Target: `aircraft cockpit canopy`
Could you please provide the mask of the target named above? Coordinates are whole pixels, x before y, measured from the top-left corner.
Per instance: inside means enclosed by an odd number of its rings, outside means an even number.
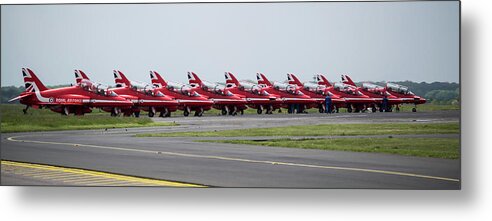
[[[362,87],[364,90],[377,89],[385,89],[381,86],[370,83],[364,83],[363,82]]]
[[[268,92],[261,88],[259,85],[248,82],[241,82],[239,89],[245,91],[249,92],[253,94],[266,96],[269,95]]]
[[[217,84],[206,81],[202,81],[202,86],[201,84],[202,89],[210,92],[226,96],[233,96],[233,94],[226,90],[226,86],[224,85]]]
[[[335,90],[343,92],[347,94],[359,96],[363,96],[363,94],[359,91],[358,91],[356,87],[343,83],[338,82],[334,84],[334,88]]]
[[[324,94],[325,90],[326,90],[326,86],[322,85],[317,85],[319,84],[311,82],[307,82],[303,84],[304,88],[305,89],[312,92],[319,94]]]
[[[150,96],[155,96],[155,87],[152,85],[147,84],[139,82],[133,82],[132,80],[131,84],[131,88],[136,91],[142,93],[143,93]]]
[[[408,87],[400,85],[393,83],[387,83],[386,87],[387,87],[388,91],[389,90],[400,94],[413,95],[415,94],[409,90]]]
[[[296,86],[291,84],[288,84],[277,82],[274,83],[274,87],[277,91],[278,90],[290,93],[291,94],[299,95],[303,95],[303,93],[301,91],[297,90]]]
[[[91,81],[86,79],[83,79],[80,83],[80,87],[87,91],[98,94],[99,95],[105,96],[109,96],[113,97],[118,95],[114,92],[107,89],[109,89],[109,86],[94,82]]]
[[[168,82],[167,85],[167,89],[173,91],[189,96],[201,96],[199,95],[200,94],[196,95],[197,93],[193,91],[192,90],[190,86],[183,84],[175,82]]]
[[[363,83],[362,85],[362,89],[365,91],[376,94],[385,96],[389,96],[390,95],[386,90],[385,92],[384,87],[370,83]]]

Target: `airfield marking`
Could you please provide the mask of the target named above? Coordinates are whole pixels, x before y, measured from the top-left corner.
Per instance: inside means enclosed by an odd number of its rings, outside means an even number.
[[[206,187],[201,185],[176,182],[149,178],[145,178],[123,175],[109,173],[83,169],[78,169],[47,165],[9,161],[1,160],[2,169],[2,173],[10,173],[33,177],[45,180],[61,181],[70,185],[124,185],[128,186],[141,185],[157,186],[178,187]],[[51,173],[57,173],[57,176],[43,176]],[[24,171],[34,172],[33,175],[28,175],[32,173],[21,173]]]
[[[59,142],[37,141],[33,140],[21,140],[15,139],[22,136],[15,136],[7,138],[7,140],[15,142],[24,142],[46,144],[65,145],[77,147],[89,147],[102,149],[115,150],[136,152],[157,154],[196,158],[215,159],[219,160],[232,161],[244,162],[253,163],[260,163],[274,165],[295,166],[299,167],[314,168],[327,169],[340,170],[362,172],[383,174],[390,175],[394,175],[412,177],[430,179],[447,181],[456,182],[460,182],[459,179],[444,177],[409,173],[403,172],[382,170],[361,168],[330,166],[318,165],[295,163],[285,162],[267,161],[246,159],[227,157],[208,155],[202,155],[173,152],[150,150],[137,149],[116,147],[95,145],[85,144],[67,143]]]

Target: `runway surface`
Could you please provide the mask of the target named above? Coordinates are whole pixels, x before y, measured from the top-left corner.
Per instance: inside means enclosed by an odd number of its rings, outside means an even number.
[[[385,188],[408,189],[460,189],[460,160],[455,160],[402,156],[386,154],[315,150],[215,143],[193,142],[194,138],[139,138],[132,136],[138,133],[190,131],[201,131],[317,124],[344,123],[367,123],[369,128],[371,123],[404,122],[458,122],[460,111],[435,111],[437,112],[397,113],[360,113],[327,115],[323,114],[312,114],[290,115],[284,114],[262,115],[226,116],[155,118],[156,121],[176,122],[181,125],[170,127],[114,129],[101,130],[49,132],[2,134],[1,149],[1,160],[25,162],[83,169],[188,183],[214,187],[265,187],[288,188]],[[50,185],[54,183],[2,173],[2,185],[10,184],[29,185]],[[455,137],[459,135],[443,135],[449,137]],[[200,137],[200,139],[217,139]]]

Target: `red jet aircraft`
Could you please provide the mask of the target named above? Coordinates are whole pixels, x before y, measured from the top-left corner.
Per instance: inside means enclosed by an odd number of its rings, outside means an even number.
[[[192,72],[188,72],[189,83],[193,89],[202,94],[206,96],[214,102],[214,108],[222,111],[222,116],[227,114],[232,115],[236,115],[238,111],[243,115],[243,111],[247,108],[246,104],[247,104],[246,100],[245,100],[229,91],[225,86],[220,85],[216,84],[206,81],[200,79],[196,73]]]
[[[282,82],[274,82],[273,84],[267,79],[265,75],[261,73],[257,73],[257,80],[260,87],[264,88],[267,92],[280,95],[283,102],[283,107],[288,109],[288,113],[294,113],[294,108],[296,113],[303,113],[307,109],[315,104],[316,104],[316,100],[315,100],[301,92],[297,86],[297,85],[281,83]],[[295,108],[297,106],[299,108]]]
[[[247,101],[249,107],[256,109],[258,114],[262,114],[263,110],[266,110],[265,114],[272,114],[274,110],[281,109],[282,101],[279,95],[268,93],[265,89],[260,87],[256,84],[248,82],[242,82],[238,81],[236,77],[230,72],[225,72],[226,85],[227,89],[233,93],[243,98]]]
[[[308,82],[303,83],[293,74],[289,73],[287,76],[289,84],[294,84],[298,86],[304,94],[305,94],[316,100],[316,102],[313,107],[318,108],[320,113],[325,113],[325,99],[327,95],[330,95],[332,102],[332,110],[335,111],[339,108],[346,106],[345,101],[343,98],[330,92],[329,88],[324,85],[320,85],[316,83]]]
[[[121,71],[115,70],[113,71],[114,79],[116,84],[116,88],[110,89],[115,92],[121,96],[126,97],[133,102],[134,106],[133,108],[128,110],[124,110],[123,113],[127,116],[129,116],[134,113],[136,118],[140,115],[140,110],[147,111],[149,117],[153,117],[156,113],[156,112],[160,112],[159,117],[170,117],[171,113],[177,110],[179,103],[173,98],[175,97],[166,96],[155,87],[151,85],[140,83],[130,81]]]
[[[405,103],[415,104],[414,108],[412,108],[412,112],[416,112],[417,110],[416,108],[418,104],[422,104],[426,103],[426,99],[416,95],[408,89],[408,87],[392,83],[387,83],[386,88],[385,86],[386,89],[390,94],[399,98]]]
[[[347,75],[342,75],[341,77],[343,83],[355,86],[365,94],[374,99],[376,102],[372,107],[372,111],[375,112],[377,107],[380,111],[380,112],[385,111],[392,111],[394,105],[395,107],[396,105],[396,111],[399,111],[399,105],[403,103],[402,99],[390,94],[391,93],[387,92],[386,88],[370,83],[364,83],[363,82],[362,87],[357,87],[354,81]],[[382,103],[383,103],[383,99],[385,96],[388,100],[388,106],[386,110],[383,110]]]
[[[11,101],[19,99],[21,104],[25,104],[26,108],[22,110],[26,114],[28,107],[39,108],[45,107],[55,112],[60,113],[63,115],[68,115],[72,113],[76,115],[81,115],[92,112],[91,108],[110,108],[113,112],[118,113],[121,108],[127,108],[133,105],[131,102],[111,91],[99,84],[96,84],[90,81],[85,81],[75,86],[52,89],[47,88],[29,68],[22,68],[22,72],[25,84],[26,90],[17,97],[10,100]]]
[[[318,82],[318,84],[326,86],[330,92],[344,99],[346,104],[347,112],[351,113],[355,108],[355,112],[366,111],[367,108],[375,104],[375,100],[366,95],[365,95],[358,90],[357,87],[343,83],[336,83],[333,85],[327,80],[325,76],[321,74],[318,74],[314,76]]]
[[[212,109],[213,101],[208,100],[207,97],[201,95],[195,91],[190,87],[183,84],[172,82],[168,82],[163,79],[156,71],[150,71],[150,75],[152,84],[160,91],[165,94],[173,97],[177,100],[179,104],[178,109],[183,111],[184,116],[188,116],[191,111],[195,111],[195,116],[202,116],[203,112]]]

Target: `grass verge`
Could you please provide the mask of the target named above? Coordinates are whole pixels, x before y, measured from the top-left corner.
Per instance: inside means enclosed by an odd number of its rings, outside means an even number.
[[[332,124],[310,125],[267,128],[238,129],[234,130],[215,131],[193,132],[154,133],[138,134],[137,137],[219,137],[264,136],[338,136],[361,135],[381,135],[392,134],[396,135],[403,134],[445,134],[460,133],[459,123],[385,123],[383,124]]]
[[[383,153],[423,157],[428,157],[450,159],[459,159],[460,155],[460,146],[459,139],[455,138],[351,138],[349,139],[343,138],[337,139],[303,139],[299,140],[287,139],[277,139],[264,141],[242,140],[204,140],[198,142],[211,142],[220,143],[243,144],[279,147],[308,149],[331,150],[343,151],[366,152]]]
[[[1,124],[0,128],[2,133],[17,132],[51,131],[60,130],[75,130],[94,129],[117,128],[142,127],[159,126],[170,126],[177,125],[173,123],[164,122],[160,123],[154,122],[149,118],[145,117],[136,118],[132,117],[111,117],[108,113],[97,110],[94,110],[94,113],[87,114],[83,116],[64,116],[46,109],[36,110],[29,110],[25,116],[22,112],[23,105],[3,104],[0,106],[1,120]]]

